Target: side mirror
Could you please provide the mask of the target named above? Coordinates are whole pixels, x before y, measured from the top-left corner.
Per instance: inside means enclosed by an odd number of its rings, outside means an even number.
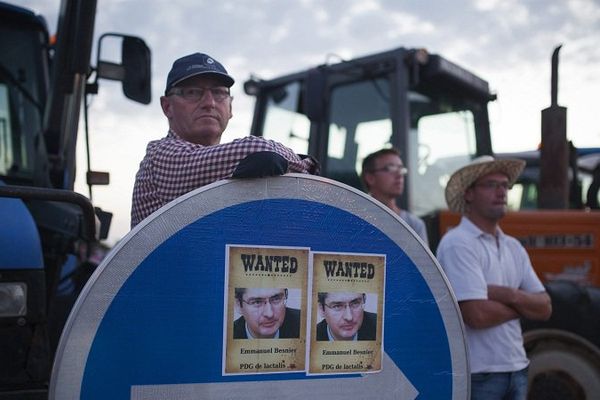
[[[98,52],[96,72],[96,80],[102,78],[121,81],[124,95],[131,100],[144,104],[149,104],[151,101],[151,52],[144,40],[138,37],[112,33],[108,33],[103,35],[99,38],[98,47]],[[109,38],[122,38],[121,47],[121,63],[101,60],[101,51],[103,40]]]

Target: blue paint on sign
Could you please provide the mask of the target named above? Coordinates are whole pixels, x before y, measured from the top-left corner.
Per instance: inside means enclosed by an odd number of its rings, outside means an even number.
[[[248,381],[276,381],[294,379],[324,379],[297,373],[222,376],[222,343],[225,248],[227,244],[310,247],[312,251],[326,251],[385,254],[387,260],[384,339],[384,349],[424,398],[452,398],[452,367],[448,339],[436,301],[419,271],[401,248],[374,226],[346,211],[320,203],[303,200],[269,199],[249,202],[220,210],[191,223],[156,248],[136,269],[113,300],[97,331],[85,368],[81,391],[81,399],[129,399],[131,385],[148,385]]]

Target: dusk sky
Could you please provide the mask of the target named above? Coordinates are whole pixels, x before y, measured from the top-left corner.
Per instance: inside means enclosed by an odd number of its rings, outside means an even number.
[[[348,59],[400,47],[423,47],[468,69],[488,81],[499,100],[490,105],[491,128],[495,152],[534,149],[540,142],[540,111],[550,105],[550,60],[553,49],[561,43],[558,100],[560,105],[568,108],[568,137],[578,147],[600,147],[600,131],[598,98],[600,91],[600,0],[458,0],[449,2],[420,0],[363,0],[359,1],[273,0],[206,1],[202,0],[98,0],[96,37],[105,32],[119,32],[143,37],[152,51],[153,101],[148,107],[125,100],[118,82],[103,81],[89,111],[93,170],[111,172],[111,185],[94,189],[94,203],[114,214],[109,244],[113,244],[129,231],[131,194],[136,171],[145,151],[147,142],[166,135],[167,125],[158,100],[164,88],[167,73],[175,58],[197,51],[209,54],[224,64],[237,81],[232,89],[234,114],[222,142],[249,134],[254,99],[244,95],[242,83],[252,75],[267,79],[325,63],[328,59]],[[29,8],[45,16],[51,33],[55,33],[60,0],[16,0],[16,4]],[[83,142],[81,139],[77,190],[86,195]],[[96,49],[91,62],[95,65]]]

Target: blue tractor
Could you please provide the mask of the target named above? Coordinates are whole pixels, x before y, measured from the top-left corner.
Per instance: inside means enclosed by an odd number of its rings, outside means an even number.
[[[56,347],[65,322],[79,293],[99,262],[100,240],[106,237],[110,223],[111,214],[93,206],[89,198],[74,191],[76,150],[80,111],[88,95],[97,93],[98,77],[122,81],[124,96],[147,105],[150,101],[150,50],[141,38],[116,34],[101,35],[98,49],[103,40],[117,40],[121,47],[121,62],[102,61],[99,57],[94,68],[90,61],[96,12],[96,0],[62,0],[56,37],[50,37],[44,17],[26,9],[0,1],[0,399],[46,399],[50,372]],[[108,174],[88,171],[87,176],[91,199],[91,185],[108,183]]]

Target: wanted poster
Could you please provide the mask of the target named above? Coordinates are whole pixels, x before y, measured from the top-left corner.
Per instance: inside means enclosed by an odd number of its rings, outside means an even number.
[[[385,255],[313,252],[312,257],[311,295],[310,343],[308,362],[308,374],[366,373],[380,371],[383,348],[383,311],[385,276]]]
[[[309,261],[309,248],[226,245],[226,272],[224,300],[224,331],[223,374],[242,374],[304,371],[306,358],[307,288]]]

